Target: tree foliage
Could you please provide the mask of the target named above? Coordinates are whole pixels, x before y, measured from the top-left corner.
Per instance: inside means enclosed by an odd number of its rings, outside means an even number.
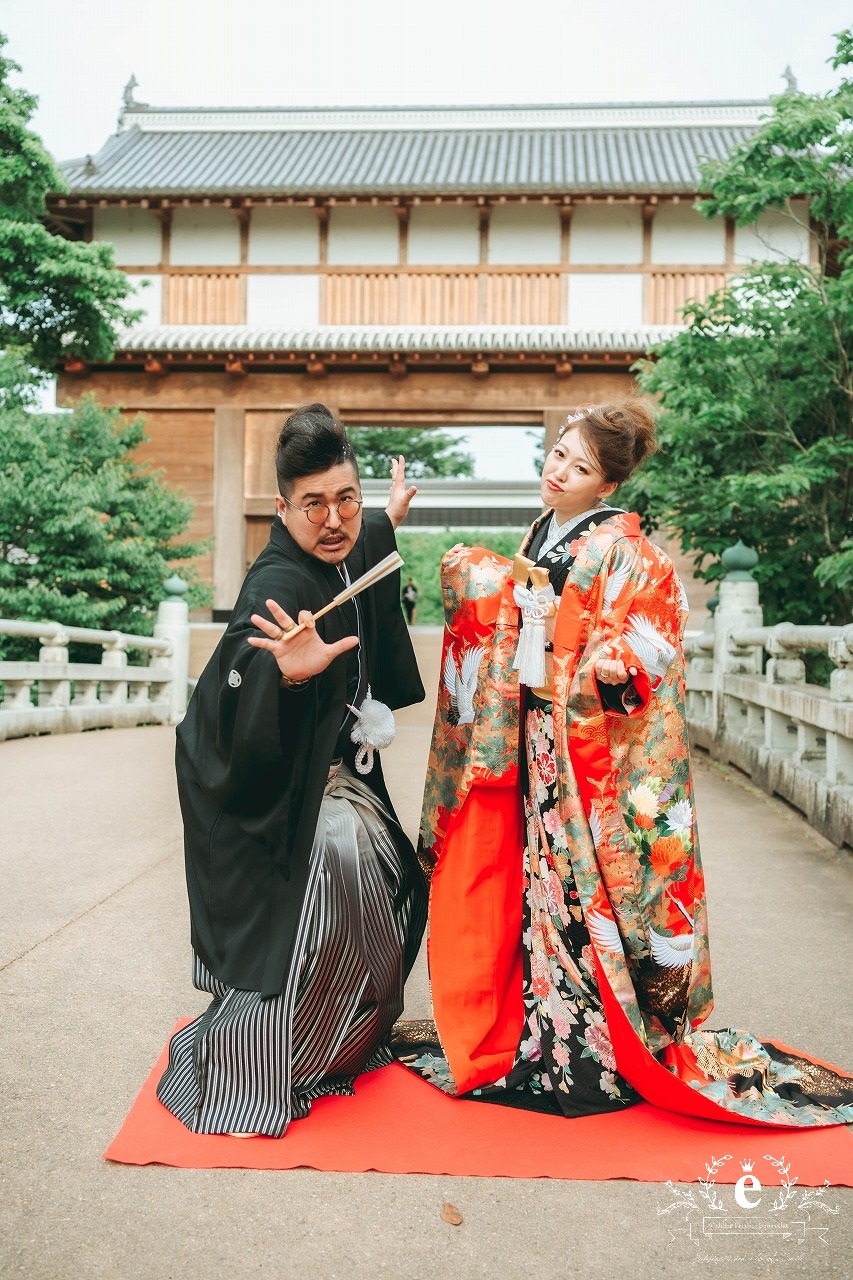
[[[457,441],[446,432],[436,429],[352,428],[349,432],[363,478],[386,478],[390,475],[391,461],[401,454],[405,456],[407,479],[474,476],[474,460],[472,455],[456,447]]]
[[[7,38],[0,33],[0,347],[28,348],[33,364],[42,369],[52,369],[67,355],[96,360],[108,359],[114,350],[116,326],[132,322],[140,313],[127,309],[126,302],[132,290],[125,274],[115,268],[112,247],[106,244],[72,241],[52,232],[44,224],[46,195],[67,189],[64,178],[36,134],[27,127],[38,101],[24,90],[10,85],[10,76],[21,68],[2,54]]]
[[[133,456],[144,437],[143,420],[123,421],[118,410],[104,410],[88,397],[71,413],[39,414],[26,410],[19,395],[9,396],[0,411],[0,616],[38,620],[151,634],[157,604],[163,597],[162,583],[173,571],[172,562],[185,560],[207,549],[202,544],[179,541],[192,513],[192,503],[166,487],[159,474]],[[25,370],[8,355],[0,359],[0,385],[21,386]],[[190,604],[207,604],[209,592],[192,569],[181,571],[191,583]]]
[[[774,100],[772,112],[751,139],[735,148],[728,158],[706,166],[702,181],[713,194],[698,206],[706,216],[728,216],[740,224],[752,223],[772,208],[798,219],[796,200],[808,198],[817,252],[813,264],[792,260],[756,265],[704,303],[686,307],[687,330],[657,348],[639,370],[640,387],[659,398],[662,408],[659,432],[662,449],[622,494],[648,521],[676,529],[686,550],[698,551],[701,575],[711,580],[720,575],[719,554],[739,536],[761,557],[756,570],[767,620],[848,622],[853,608],[853,192],[853,81],[844,77],[836,89],[822,97],[792,92]],[[843,69],[853,63],[853,30],[840,34],[833,66]]]

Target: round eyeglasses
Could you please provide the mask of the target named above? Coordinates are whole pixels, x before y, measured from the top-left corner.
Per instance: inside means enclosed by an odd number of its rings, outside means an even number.
[[[354,518],[358,513],[362,505],[363,500],[348,496],[342,499],[336,504],[325,504],[314,501],[303,507],[298,506],[285,497],[284,500],[287,505],[302,512],[313,525],[323,525],[329,517],[331,511],[335,510],[342,521]]]

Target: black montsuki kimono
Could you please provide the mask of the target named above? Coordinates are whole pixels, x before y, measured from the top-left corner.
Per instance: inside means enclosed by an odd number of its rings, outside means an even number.
[[[343,588],[339,572],[303,551],[276,517],[269,542],[248,573],[226,631],[204,671],[177,732],[177,776],[185,830],[185,853],[194,949],[213,976],[229,986],[268,995],[280,994],[287,973],[304,897],[311,851],[330,763],[340,749],[341,712],[346,704],[354,654],[344,654],[302,689],[281,689],[279,668],[269,652],[247,644],[247,637],[259,634],[249,619],[255,611],[267,616],[266,599],[275,599],[293,618],[301,609],[318,610]],[[367,659],[372,695],[395,709],[424,699],[424,691],[400,605],[399,573],[392,574],[359,596],[363,628],[362,660]],[[346,565],[353,580],[396,548],[393,526],[384,512],[369,515]],[[357,632],[352,602],[318,620],[318,633],[329,643]],[[425,899],[426,890],[413,848],[406,841],[404,890]],[[393,815],[377,755],[366,782]],[[416,956],[422,930],[415,930],[407,942],[404,968],[407,973]],[[351,766],[355,751],[346,736],[345,758]]]

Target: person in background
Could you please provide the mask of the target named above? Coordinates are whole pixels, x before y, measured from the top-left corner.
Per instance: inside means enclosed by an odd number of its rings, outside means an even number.
[[[282,1136],[291,1120],[307,1116],[313,1100],[326,1094],[352,1094],[355,1076],[391,1061],[388,1036],[402,1009],[404,982],[418,952],[426,918],[426,885],[412,846],[399,826],[373,748],[386,744],[390,709],[423,700],[424,693],[399,601],[399,570],[315,621],[313,616],[349,584],[396,549],[395,533],[416,490],[406,488],[404,458],[396,460],[387,510],[363,518],[358,466],[345,430],[326,407],[317,403],[292,413],[282,428],[275,457],[279,492],[268,544],[249,571],[225,633],[204,671],[177,732],[177,779],[183,817],[195,987],[212,997],[207,1012],[174,1035],[157,1097],[195,1133]],[[382,742],[369,737],[374,724],[384,725]],[[306,629],[288,639],[296,618]]]
[[[410,576],[403,589],[401,598],[403,607],[406,613],[407,624],[410,626],[414,625],[415,621],[418,590]]]

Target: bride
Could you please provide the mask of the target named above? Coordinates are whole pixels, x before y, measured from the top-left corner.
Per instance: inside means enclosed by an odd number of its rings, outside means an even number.
[[[683,631],[687,610],[683,588],[667,555],[641,535],[639,517],[612,504],[612,495],[655,448],[653,416],[644,401],[631,400],[588,407],[568,418],[541,472],[544,515],[534,523],[513,563],[482,548],[454,547],[442,561],[446,621],[443,667],[423,808],[420,855],[432,865],[429,959],[436,1031],[420,1023],[400,1029],[397,1056],[445,1091],[574,1117],[622,1109],[642,1099],[691,1116],[797,1126],[853,1123],[853,1079],[736,1030],[710,1031],[703,1026],[713,1007],[704,884],[698,846],[684,709]]]

